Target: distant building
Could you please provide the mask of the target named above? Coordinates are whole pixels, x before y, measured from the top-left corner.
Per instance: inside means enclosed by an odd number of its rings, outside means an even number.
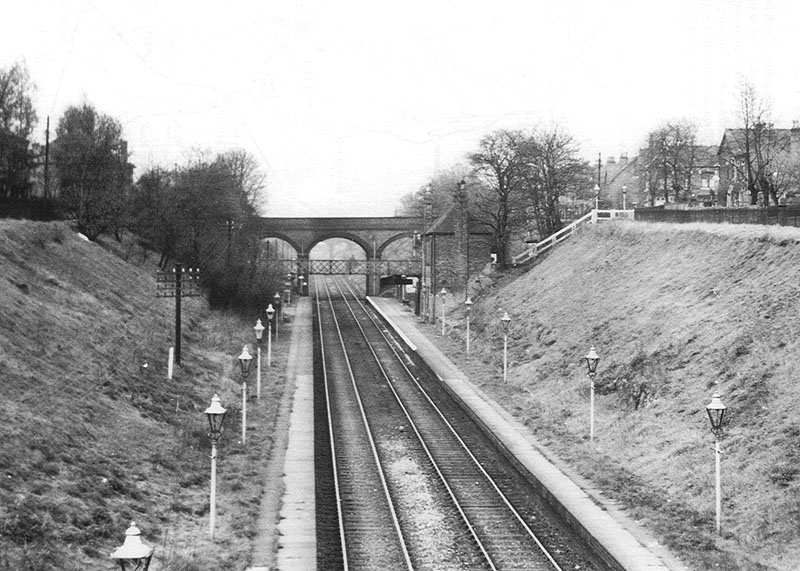
[[[607,157],[604,167],[601,171],[600,196],[600,207],[615,209],[632,208],[641,204],[641,197],[638,188],[638,176],[636,169],[638,162],[638,157],[628,158],[627,153],[622,153],[617,161],[614,155]]]
[[[720,166],[719,177],[720,205],[725,206],[747,205],[753,203],[751,189],[756,187],[760,192],[765,189],[776,197],[780,195],[793,197],[798,191],[797,171],[800,166],[800,122],[795,121],[791,129],[775,128],[772,124],[760,123],[749,129],[742,128],[726,129],[719,145],[717,154]],[[750,169],[746,168],[749,156]],[[762,200],[764,195],[760,195],[758,200]]]

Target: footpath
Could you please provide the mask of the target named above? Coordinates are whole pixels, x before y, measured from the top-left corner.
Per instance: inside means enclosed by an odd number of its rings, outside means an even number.
[[[268,473],[266,486],[274,486],[280,480],[283,492],[280,502],[276,537],[275,516],[278,506],[271,505],[270,500],[262,501],[259,532],[254,541],[253,566],[247,571],[268,571],[275,569],[290,571],[307,571],[316,569],[316,527],[314,458],[313,383],[313,342],[311,300],[307,297],[297,297],[292,323],[286,375],[288,392],[282,405],[289,417],[288,429],[277,430],[274,450],[285,447],[285,454]]]

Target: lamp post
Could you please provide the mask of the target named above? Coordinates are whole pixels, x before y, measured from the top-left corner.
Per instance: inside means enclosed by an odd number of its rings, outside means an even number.
[[[504,337],[503,360],[503,382],[506,383],[507,381],[507,365],[508,333],[511,319],[507,312],[505,312],[501,318],[501,322],[503,330]]]
[[[466,352],[469,356],[470,350],[470,324],[471,312],[473,303],[470,297],[468,296],[464,303],[465,305],[465,311],[466,333]]]
[[[627,186],[625,185],[622,186],[623,204],[623,210],[626,210],[626,204]]]
[[[246,443],[246,408],[247,402],[246,398],[247,394],[247,378],[252,358],[245,344],[241,353],[238,358],[241,369],[242,393],[242,411],[241,415],[242,419],[242,431],[241,438],[243,447]]]
[[[442,336],[445,336],[446,321],[445,308],[447,293],[446,288],[441,288],[440,295],[442,307]]]
[[[589,352],[585,357],[587,365],[588,373],[590,380],[590,441],[593,441],[594,437],[594,401],[595,383],[594,381],[596,373],[596,369],[599,361],[599,357],[596,352],[594,346],[591,346]]]
[[[257,318],[257,322],[254,327],[257,344],[257,400],[260,400],[261,386],[261,349],[263,333],[265,328],[262,324],[261,320]]]
[[[706,408],[711,424],[712,431],[715,436],[715,463],[716,515],[716,531],[719,535],[721,531],[721,469],[720,462],[721,458],[720,439],[722,432],[725,413],[727,407],[723,404],[718,393],[715,393]]]
[[[275,342],[278,343],[278,333],[279,325],[278,325],[282,315],[282,299],[280,293],[277,291],[273,297],[273,304],[275,308],[276,313],[275,318]]]
[[[305,291],[304,286],[305,285],[304,278],[305,280],[304,275],[301,274],[298,278],[298,285],[300,290],[299,292],[299,296],[301,296],[305,295]]]
[[[599,200],[600,188],[599,184],[595,184],[594,188],[595,196],[595,210],[599,210]]]
[[[219,397],[215,394],[211,401],[210,405],[205,411],[209,426],[209,430],[208,435],[211,442],[212,449],[211,454],[211,472],[210,495],[210,510],[209,531],[212,542],[214,537],[216,510],[216,468],[217,444],[222,433],[224,418],[227,411],[221,405]]]
[[[267,366],[271,368],[272,354],[271,348],[272,340],[272,322],[275,310],[272,304],[269,304],[266,310],[268,321],[268,325],[267,330],[268,330],[267,353]]]
[[[125,533],[126,536],[123,545],[118,548],[112,553],[110,557],[118,562],[122,571],[146,571],[149,567],[154,550],[154,548],[146,545],[141,541],[141,532],[132,520],[129,526]]]

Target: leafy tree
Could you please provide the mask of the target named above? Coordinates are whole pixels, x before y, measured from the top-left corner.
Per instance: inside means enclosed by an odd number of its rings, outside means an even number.
[[[69,107],[59,120],[53,145],[53,159],[58,175],[62,200],[76,218],[78,228],[92,240],[109,231],[118,231],[123,227],[132,172],[132,166],[128,164],[127,144],[122,138],[122,128],[117,120],[107,115],[101,114],[91,105],[85,104]]]
[[[32,95],[36,89],[36,85],[31,82],[27,69],[24,64],[16,63],[9,68],[0,68],[0,130],[7,132],[29,140],[38,119],[33,104]]]
[[[30,81],[27,69],[23,64],[16,63],[9,68],[0,68],[0,197],[21,198],[27,197],[30,186],[29,181],[30,155],[28,151],[29,139],[37,120],[31,95],[35,92],[35,85]]]

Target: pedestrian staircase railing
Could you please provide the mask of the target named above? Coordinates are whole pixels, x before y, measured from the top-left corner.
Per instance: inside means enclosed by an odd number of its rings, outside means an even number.
[[[600,222],[624,219],[634,219],[634,210],[599,210],[595,209],[548,237],[536,243],[521,253],[512,257],[512,265],[516,266],[530,261],[573,235],[578,228],[586,224],[596,224]]]

